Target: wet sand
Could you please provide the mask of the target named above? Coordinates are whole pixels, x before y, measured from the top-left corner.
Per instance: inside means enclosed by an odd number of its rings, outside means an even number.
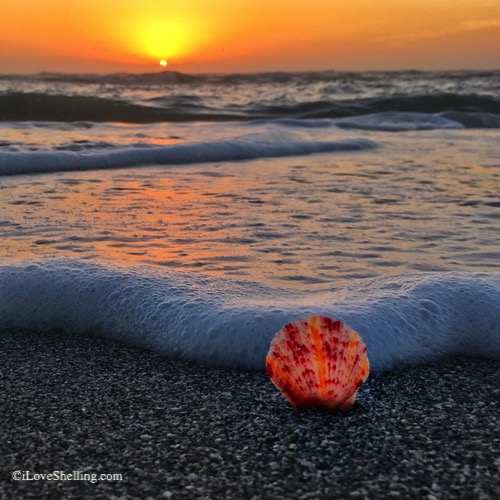
[[[454,359],[432,366],[417,367],[400,372],[372,376],[360,391],[358,407],[344,416],[292,409],[263,373],[223,370],[174,361],[140,349],[98,338],[8,332],[0,334],[2,395],[1,430],[3,482],[0,487],[0,498],[427,498],[499,498],[500,432],[498,422],[500,394],[500,363],[486,360]],[[57,471],[82,477],[86,474],[122,474],[122,481],[44,480],[12,481],[11,474],[18,469],[27,477]]]

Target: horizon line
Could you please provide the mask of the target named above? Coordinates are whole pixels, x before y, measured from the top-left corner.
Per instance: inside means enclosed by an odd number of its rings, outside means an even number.
[[[365,73],[445,73],[474,72],[495,72],[500,71],[500,67],[494,69],[488,68],[471,68],[449,69],[418,69],[414,68],[402,69],[358,69],[348,70],[332,69],[310,70],[274,70],[252,71],[247,72],[243,71],[213,72],[186,72],[169,69],[165,70],[137,72],[127,71],[99,72],[71,72],[52,70],[43,70],[35,72],[4,73],[0,73],[0,78],[5,77],[32,77],[48,75],[75,76],[103,76],[126,75],[134,76],[172,74],[177,74],[191,76],[204,76],[213,75],[220,76],[243,75],[289,74],[300,74],[341,73],[354,73],[358,74]]]

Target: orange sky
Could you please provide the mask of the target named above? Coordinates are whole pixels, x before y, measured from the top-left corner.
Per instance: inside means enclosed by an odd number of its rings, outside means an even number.
[[[168,59],[169,69],[187,72],[244,72],[286,70],[444,69],[500,69],[500,0],[99,0],[0,0],[0,73],[51,71],[82,72],[148,71],[161,70],[160,59]]]

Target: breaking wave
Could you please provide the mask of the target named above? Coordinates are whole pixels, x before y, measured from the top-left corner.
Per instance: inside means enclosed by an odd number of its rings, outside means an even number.
[[[153,267],[127,268],[64,260],[0,266],[0,330],[63,331],[69,334],[88,334],[104,336],[161,352],[169,356],[209,364],[262,370],[271,339],[284,324],[299,317],[315,314],[332,316],[345,322],[358,331],[366,343],[373,371],[385,371],[434,361],[454,355],[468,355],[500,359],[500,273],[438,273],[343,281],[313,291],[301,292],[266,286],[255,282],[219,278],[183,272],[171,272]]]
[[[65,171],[75,171],[135,167],[149,165],[180,165],[194,163],[235,161],[261,158],[295,156],[329,152],[352,151],[361,151],[376,148],[375,142],[365,140],[315,141],[253,141],[235,139],[227,140],[180,144],[158,147],[145,144],[123,148],[109,147],[94,152],[48,151],[26,152],[0,152],[0,175],[12,175],[42,173]]]

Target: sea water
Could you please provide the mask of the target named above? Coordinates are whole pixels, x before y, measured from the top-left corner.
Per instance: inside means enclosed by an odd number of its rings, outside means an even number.
[[[373,369],[386,370],[462,353],[500,358],[500,124],[499,73],[332,73],[237,75],[185,75],[169,72],[145,75],[69,75],[3,76],[0,86],[0,329],[54,330],[103,335],[148,347],[173,356],[209,363],[262,369],[271,338],[286,322],[308,314],[327,314],[348,322],[365,340]]]

